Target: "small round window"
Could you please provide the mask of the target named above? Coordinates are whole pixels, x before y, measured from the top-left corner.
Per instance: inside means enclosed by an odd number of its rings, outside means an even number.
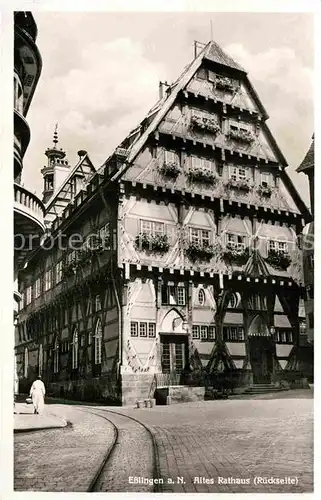
[[[198,301],[199,305],[203,306],[205,303],[205,293],[203,289],[200,289],[198,293]]]

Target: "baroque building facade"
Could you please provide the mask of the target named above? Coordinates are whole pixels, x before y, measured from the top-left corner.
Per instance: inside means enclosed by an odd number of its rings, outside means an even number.
[[[198,49],[193,60],[173,84],[160,84],[160,100],[97,171],[85,151],[81,151],[79,161],[57,187],[51,187],[58,161],[54,152],[46,155],[55,161],[44,168],[44,194],[51,190],[45,201],[46,219],[50,230],[42,248],[34,251],[21,275],[21,292],[25,299],[17,327],[16,356],[22,388],[37,371],[42,374],[51,394],[88,400],[112,400],[127,404],[154,396],[160,388],[179,387],[182,395],[188,386],[189,397],[204,397],[204,379],[233,375],[234,385],[244,389],[253,383],[264,384],[302,376],[298,364],[294,363],[300,336],[300,324],[305,320],[299,316],[304,295],[301,255],[297,237],[311,216],[286,172],[287,164],[266,123],[268,116],[244,69],[212,41]]]
[[[18,278],[19,269],[22,267],[27,255],[29,246],[29,237],[34,236],[40,236],[44,234],[44,206],[41,200],[21,183],[21,177],[23,169],[23,159],[30,140],[30,129],[26,120],[26,116],[32,100],[40,76],[42,65],[41,58],[36,44],[37,32],[37,27],[31,12],[15,12],[14,17],[14,135],[14,265],[14,322],[18,321],[18,313],[22,296],[19,291]],[[18,388],[18,378],[15,370],[15,378],[14,389],[16,394]]]

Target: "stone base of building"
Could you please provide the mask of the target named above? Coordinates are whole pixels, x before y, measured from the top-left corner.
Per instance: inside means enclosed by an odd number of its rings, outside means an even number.
[[[99,377],[85,378],[80,378],[77,380],[69,380],[50,382],[46,382],[47,394],[48,396],[79,401],[95,402],[120,405],[121,401],[118,383],[115,376],[106,374]]]

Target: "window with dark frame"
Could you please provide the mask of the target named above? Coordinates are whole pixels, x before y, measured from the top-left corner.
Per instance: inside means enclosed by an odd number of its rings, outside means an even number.
[[[162,304],[165,305],[182,305],[182,306],[186,304],[186,291],[185,286],[168,284],[163,284],[162,287]]]

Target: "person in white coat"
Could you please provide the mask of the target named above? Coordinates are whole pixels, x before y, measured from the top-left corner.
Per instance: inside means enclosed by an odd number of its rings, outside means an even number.
[[[30,396],[32,399],[33,404],[34,408],[34,414],[42,414],[43,412],[44,406],[45,386],[43,382],[42,381],[40,376],[38,376],[36,381],[34,381],[31,387],[30,392]]]

